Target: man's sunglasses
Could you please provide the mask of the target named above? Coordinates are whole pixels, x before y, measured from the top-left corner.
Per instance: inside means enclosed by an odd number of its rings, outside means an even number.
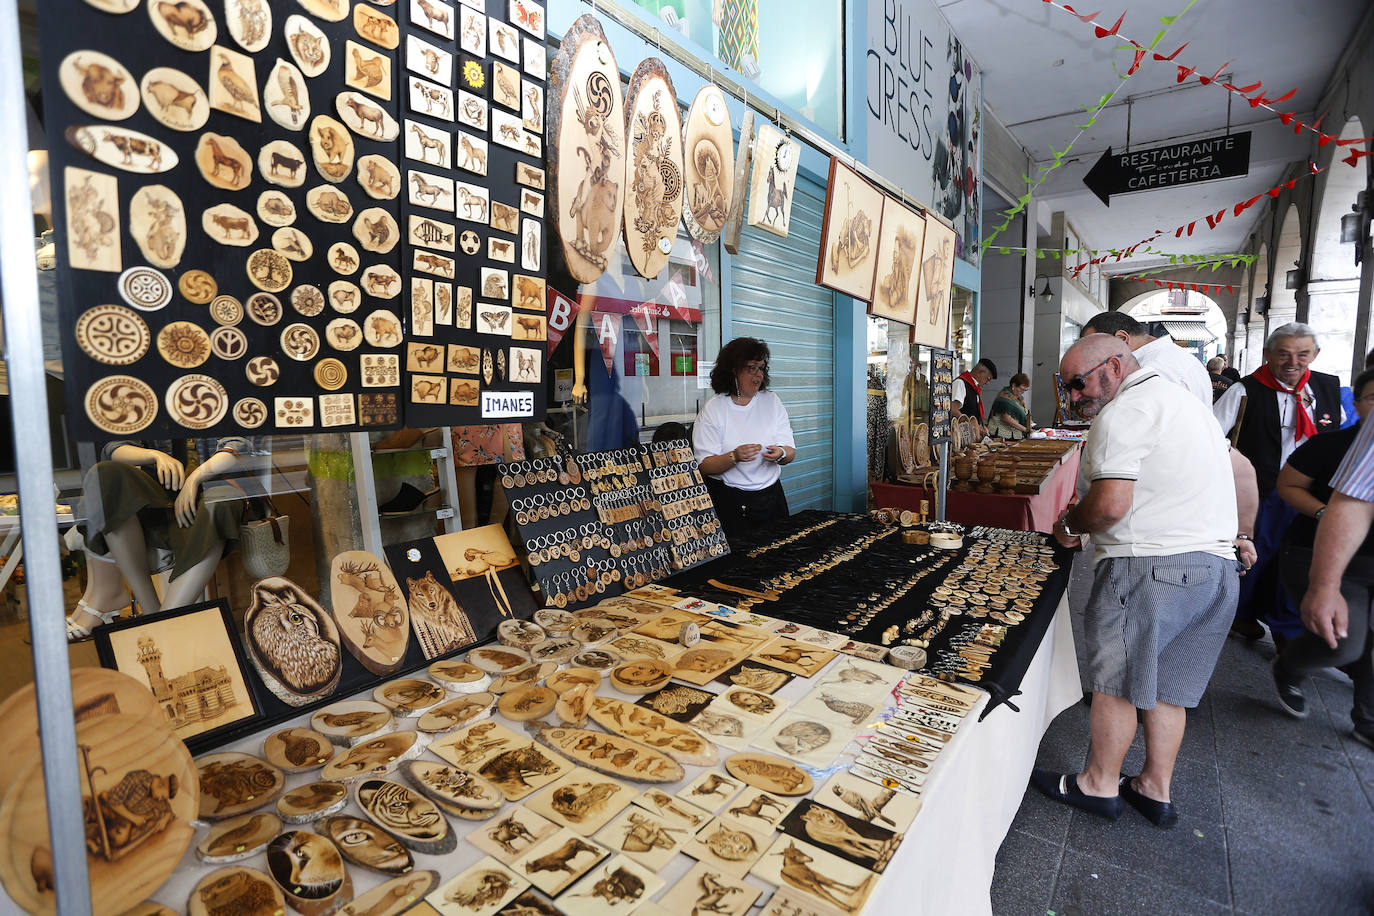
[[[1065,384],[1068,389],[1080,392],[1084,391],[1086,387],[1086,379],[1094,372],[1106,365],[1115,356],[1111,356],[1101,362],[1095,366],[1083,373],[1072,376]]]

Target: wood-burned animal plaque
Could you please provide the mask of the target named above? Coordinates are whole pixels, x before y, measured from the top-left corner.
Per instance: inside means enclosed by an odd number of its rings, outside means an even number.
[[[118,61],[107,55],[89,50],[77,50],[66,56],[59,67],[59,80],[69,99],[85,112],[99,118],[114,121],[127,119],[135,113],[139,104],[139,94],[135,91],[137,84],[128,70]]]
[[[278,916],[285,912],[285,896],[269,876],[253,868],[235,866],[215,871],[198,882],[192,891],[187,906],[188,916],[220,916],[227,913],[244,916]]]
[[[291,727],[274,732],[265,739],[263,756],[270,763],[286,772],[295,773],[316,769],[324,765],[333,753],[329,737],[311,729],[302,727]]]
[[[442,855],[455,849],[457,839],[441,811],[429,800],[403,785],[383,779],[370,778],[359,782],[355,790],[355,797],[358,805],[368,817],[411,849],[433,855]]]
[[[326,818],[321,824],[321,831],[332,840],[346,860],[356,865],[388,875],[403,875],[412,871],[414,862],[410,851],[393,836],[372,822],[347,815],[337,815]]]
[[[491,916],[529,887],[529,883],[489,856],[455,877],[431,893],[427,899],[442,916]]]
[[[425,742],[417,732],[407,730],[393,732],[369,739],[335,755],[321,771],[321,777],[330,780],[347,780],[362,776],[382,776],[393,772],[402,761],[416,757],[424,750]]]
[[[582,15],[567,32],[553,64],[549,93],[550,166],[555,179],[555,221],[571,274],[582,283],[594,282],[607,267],[607,254],[620,230],[624,203],[625,147],[623,101],[615,58],[598,21],[591,15]]]
[[[304,76],[296,66],[278,57],[264,85],[262,101],[270,118],[279,125],[293,131],[299,130],[310,119],[310,99]]]
[[[352,897],[352,883],[345,869],[341,853],[328,838],[305,830],[287,831],[275,838],[267,849],[267,865],[269,874],[283,892],[291,906],[303,916],[319,916],[333,911],[339,903]]]
[[[280,770],[254,755],[235,752],[223,752],[203,756],[195,761],[199,774],[199,798],[198,817],[203,820],[220,820],[249,812],[273,802],[285,786],[285,776]]]
[[[511,865],[512,869],[547,894],[557,895],[610,854],[608,850],[564,827],[526,852]]]
[[[595,722],[608,730],[624,737],[659,749],[681,763],[698,766],[710,766],[718,762],[718,753],[712,744],[693,729],[654,712],[647,708],[610,697],[598,697],[593,700],[590,715]]]
[[[497,786],[479,775],[451,765],[427,760],[412,760],[402,764],[402,774],[418,790],[442,809],[456,816],[471,820],[485,819],[495,815],[506,799]]]
[[[331,601],[344,645],[372,674],[385,675],[395,672],[403,661],[410,634],[409,612],[398,584],[389,567],[377,557],[364,551],[347,551],[337,555],[331,563]]]
[[[204,91],[194,79],[181,71],[165,67],[156,67],[145,73],[140,84],[140,90],[144,106],[153,117],[165,126],[178,131],[196,131],[205,125],[210,110],[209,101]]]
[[[319,781],[297,787],[283,794],[276,802],[276,811],[285,822],[296,824],[309,822],[341,810],[347,802],[347,789],[343,783],[335,781]]]
[[[269,689],[284,702],[294,706],[303,705],[333,692],[341,676],[342,664],[339,630],[332,617],[296,584],[282,577],[272,577],[253,584],[251,604],[244,617],[245,639],[251,660]]]
[[[683,182],[683,156],[681,121],[671,79],[662,61],[650,57],[639,64],[631,80],[626,102],[629,131],[629,148],[625,163],[624,235],[631,262],[638,273],[649,278],[656,277],[666,264],[671,253],[682,208]]]
[[[663,888],[665,882],[644,866],[623,855],[619,855],[595,868],[563,895],[559,898],[559,908],[569,916],[613,916],[631,911],[642,901],[647,899]]]
[[[328,68],[332,55],[328,37],[308,18],[297,13],[287,17],[284,28],[284,34],[292,57],[304,75],[314,78],[320,75]]]
[[[215,46],[210,53],[209,100],[211,108],[257,123],[261,123],[261,109],[253,58],[222,46]]]
[[[772,125],[760,124],[754,146],[750,195],[747,210],[747,224],[783,237],[787,237],[799,158],[798,145]]]
[[[816,277],[817,283],[866,301],[873,293],[877,264],[877,237],[886,198],[851,168],[832,156],[820,255]]]
[[[438,872],[422,870],[388,880],[356,898],[335,912],[340,916],[397,916],[413,906],[436,887],[439,881]]]
[[[248,858],[264,850],[269,842],[281,831],[282,821],[276,815],[266,812],[255,812],[215,823],[205,837],[196,845],[196,852],[201,861],[211,864],[226,864]]]

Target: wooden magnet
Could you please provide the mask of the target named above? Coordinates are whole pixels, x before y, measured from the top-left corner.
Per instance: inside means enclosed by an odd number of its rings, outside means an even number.
[[[137,83],[123,64],[108,55],[92,50],[77,50],[67,55],[59,66],[59,79],[64,91],[73,104],[89,114],[110,121],[124,120],[133,115],[139,106],[139,96],[135,89]]]
[[[140,90],[144,106],[159,123],[174,130],[186,132],[199,130],[207,121],[210,109],[208,98],[203,90],[193,78],[178,70],[166,67],[156,67],[145,73],[140,84]]]
[[[188,271],[182,275],[178,282],[178,288],[185,299],[195,304],[205,304],[211,302],[217,294],[217,284],[212,275],[206,271],[198,269]]]
[[[175,321],[164,326],[157,336],[157,345],[159,352],[168,363],[182,369],[194,368],[204,363],[210,356],[209,336],[199,325],[184,321]]]
[[[264,84],[262,101],[270,118],[280,126],[292,131],[300,130],[310,117],[311,103],[305,77],[294,64],[278,57]]]
[[[665,687],[671,678],[673,669],[669,664],[651,659],[638,659],[621,665],[610,672],[611,685],[621,692],[633,695],[643,695]]]
[[[399,170],[394,163],[382,156],[375,154],[367,154],[357,160],[357,181],[367,195],[373,199],[384,200],[396,199],[401,187],[401,178]]]
[[[393,18],[360,2],[353,7],[353,24],[358,35],[375,44],[388,50],[394,50],[399,47],[399,26]]]
[[[269,842],[281,831],[282,821],[274,814],[266,812],[256,812],[232,818],[213,824],[209,832],[196,846],[196,854],[201,861],[210,864],[227,864],[248,858],[264,850]]]
[[[399,295],[402,288],[402,280],[400,274],[388,264],[377,264],[365,268],[361,276],[361,285],[368,294],[376,298],[393,299]],[[375,343],[374,346],[385,347],[398,345],[401,341],[399,333],[393,335],[379,331],[378,336],[380,340],[389,342]],[[385,316],[395,317],[389,312],[385,312]],[[375,311],[372,316],[379,315]]]
[[[451,140],[451,134],[434,126],[407,119],[405,125],[404,155],[409,159],[443,168],[449,167]]]
[[[295,830],[282,833],[269,844],[266,857],[268,873],[284,894],[290,906],[304,916],[324,916],[352,897],[352,883],[344,867],[342,855],[332,841],[321,835],[305,830]]]
[[[346,62],[344,84],[352,88],[359,90],[386,101],[391,100],[392,78],[391,57],[359,43],[348,40],[345,45]]]
[[[257,0],[225,0],[225,10],[226,24],[231,37],[248,53],[259,53],[265,49],[270,39],[272,31],[272,19],[270,6]]]
[[[222,420],[228,409],[229,399],[225,387],[216,379],[207,375],[195,373],[181,376],[168,387],[164,399],[164,405],[173,420],[190,429],[201,430],[210,428]]]
[[[341,122],[327,115],[320,114],[312,119],[309,133],[312,158],[315,167],[319,174],[328,181],[337,183],[345,179],[353,167],[355,148],[350,132]]]
[[[301,230],[295,227],[283,227],[274,231],[271,240],[274,249],[282,254],[293,262],[303,262],[309,260],[313,254],[313,243]],[[293,290],[292,301],[294,306],[298,298]],[[323,309],[323,297],[319,296],[319,308]],[[319,314],[318,311],[308,314]]]
[[[464,727],[489,716],[496,698],[492,693],[481,692],[464,695],[430,708],[417,721],[416,727],[419,731],[429,733],[444,733]]]
[[[447,698],[443,688],[432,682],[417,678],[401,678],[378,686],[373,692],[373,699],[389,708],[398,716],[416,716]]]
[[[215,871],[200,880],[192,890],[187,906],[188,916],[218,916],[222,913],[233,913],[237,916],[280,916],[285,912],[286,902],[282,892],[269,876],[253,868],[234,866]]]
[[[320,825],[321,831],[332,840],[344,858],[355,865],[384,874],[396,876],[405,875],[412,871],[414,863],[411,853],[397,838],[370,821],[347,815],[335,815],[326,818]]]
[[[218,27],[213,14],[203,0],[187,0],[181,3],[151,3],[148,7],[149,18],[157,32],[171,44],[186,51],[198,52],[207,50],[213,46],[218,37]]]
[[[244,305],[245,313],[254,323],[265,327],[274,325],[280,321],[284,313],[280,300],[274,294],[263,292],[250,295]],[[262,357],[263,360],[271,361],[272,357]]]
[[[293,59],[304,75],[312,78],[321,75],[328,68],[331,58],[331,49],[329,40],[325,33],[308,18],[299,14],[293,14],[286,19],[283,30],[284,37]]]
[[[400,130],[398,122],[381,106],[357,92],[343,92],[336,97],[335,106],[341,120],[353,131],[365,139],[387,142],[394,141],[399,135]]]
[[[542,718],[553,711],[559,696],[549,688],[541,686],[528,686],[505,693],[498,699],[497,708],[505,716],[513,721],[524,722]]]
[[[273,140],[264,145],[260,150],[257,161],[258,168],[262,176],[268,183],[290,188],[302,187],[307,175],[305,167],[306,159],[301,150],[294,144],[286,140]]]
[[[249,754],[234,752],[223,752],[203,756],[196,760],[200,789],[198,817],[203,820],[220,820],[250,812],[273,802],[285,786],[285,776],[281,771],[264,760]]]
[[[784,758],[753,752],[736,754],[726,759],[725,767],[730,774],[752,786],[778,795],[793,796],[808,794],[814,786],[811,776],[803,770]]]
[[[353,234],[363,248],[370,252],[381,254],[389,253],[400,239],[399,225],[389,211],[378,206],[360,211],[353,225]]]
[[[559,694],[555,709],[555,713],[562,722],[571,726],[580,726],[585,722],[590,710],[596,687],[591,684],[579,684],[565,690]]]
[[[93,126],[76,125],[67,128],[64,135],[70,145],[104,165],[137,174],[155,174],[171,170],[179,160],[175,151],[153,137],[135,131],[109,125]]]
[[[297,214],[295,204],[283,192],[273,189],[261,192],[257,202],[257,215],[265,223],[274,227],[285,227],[294,222]]]
[[[328,737],[312,729],[301,727],[293,727],[280,730],[269,735],[264,743],[263,756],[267,761],[285,772],[294,773],[309,771],[323,766],[334,753]]]
[[[241,427],[247,429],[254,429],[260,427],[266,420],[269,415],[265,403],[259,398],[249,397],[238,400],[232,409],[232,416]]]
[[[412,850],[432,855],[446,854],[455,848],[457,839],[444,816],[434,804],[416,792],[398,783],[382,779],[369,778],[358,783],[355,790],[356,801],[368,818],[393,835]]]
[[[393,726],[393,717],[390,710],[380,704],[367,700],[352,700],[333,704],[313,713],[310,719],[310,727],[329,738],[334,745],[350,746],[385,732]]]
[[[279,336],[280,350],[288,357],[296,361],[303,362],[313,360],[320,350],[320,340],[317,332],[309,325],[298,322],[287,325]]]
[[[318,781],[294,788],[277,799],[275,810],[283,821],[290,824],[300,824],[312,822],[342,809],[348,800],[347,789],[341,781]]]
[[[256,123],[261,123],[261,111],[253,58],[223,46],[216,45],[211,51],[208,86],[210,108]]]
[[[221,203],[207,209],[202,213],[201,226],[206,235],[220,244],[238,247],[249,247],[258,239],[259,230],[251,214],[231,204]]]

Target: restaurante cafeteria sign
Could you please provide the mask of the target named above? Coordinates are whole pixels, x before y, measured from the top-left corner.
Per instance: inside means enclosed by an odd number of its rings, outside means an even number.
[[[1153,190],[1248,175],[1251,132],[1241,132],[1147,149],[1143,149],[1114,154],[1110,146],[1084,177],[1084,184],[1109,207],[1111,195]]]

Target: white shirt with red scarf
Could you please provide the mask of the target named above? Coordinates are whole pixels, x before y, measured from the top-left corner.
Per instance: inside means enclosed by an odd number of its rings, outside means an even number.
[[[978,418],[980,422],[985,422],[985,416],[979,416],[985,414],[985,410],[980,411],[981,402],[981,390],[971,385],[963,378],[955,378],[952,388],[951,400],[961,404],[959,411],[962,416],[970,416]]]

